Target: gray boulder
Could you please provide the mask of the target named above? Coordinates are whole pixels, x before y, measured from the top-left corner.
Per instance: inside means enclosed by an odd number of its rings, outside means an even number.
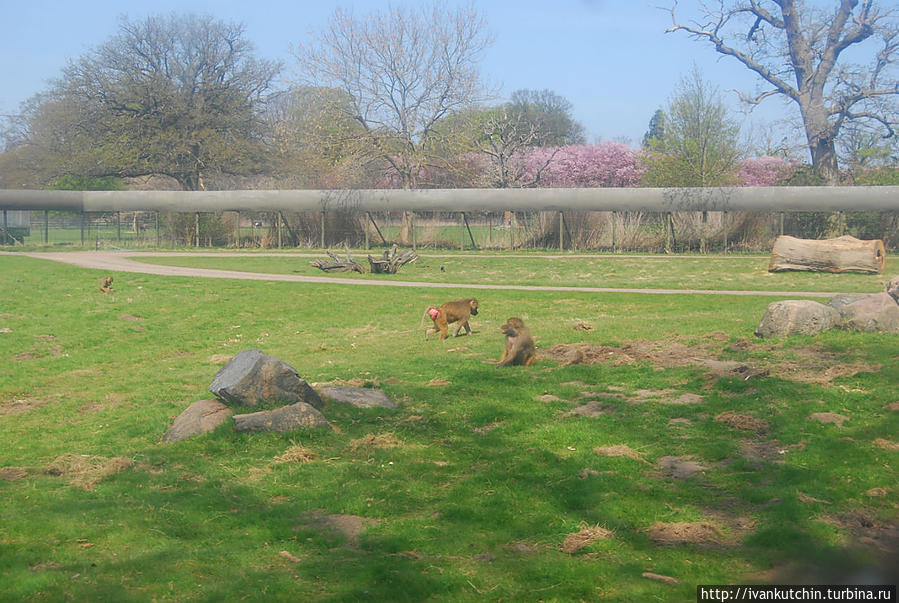
[[[363,408],[382,407],[390,409],[397,409],[396,405],[386,394],[381,391],[368,388],[363,388],[340,386],[328,386],[319,388],[320,393],[326,398],[336,402],[349,404],[356,407]]]
[[[269,411],[263,411],[233,416],[236,432],[286,432],[299,429],[320,428],[332,428],[319,410],[303,402]]]
[[[842,316],[843,312],[843,308],[848,305],[866,298],[871,294],[861,293],[846,293],[842,294],[838,294],[830,299],[827,305],[837,310]]]
[[[161,440],[165,443],[177,442],[194,436],[212,431],[232,415],[232,410],[217,400],[208,399],[195,402],[177,417],[168,431],[163,436]]]
[[[774,337],[794,334],[815,335],[840,323],[840,313],[832,307],[808,300],[789,300],[770,303],[755,333],[759,337]]]
[[[321,408],[323,404],[322,400],[306,381],[300,378],[296,370],[278,359],[267,355],[256,349],[239,351],[215,376],[208,389],[217,397],[229,403],[247,406],[255,406],[261,403],[278,403],[289,404],[304,402],[316,408]]]
[[[851,330],[899,334],[899,304],[893,296],[887,292],[869,295],[860,300],[845,306],[841,309],[844,327]]]

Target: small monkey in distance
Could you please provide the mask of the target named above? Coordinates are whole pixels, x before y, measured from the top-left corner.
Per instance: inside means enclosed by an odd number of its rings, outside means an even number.
[[[536,351],[534,342],[529,330],[520,318],[510,317],[501,328],[505,335],[505,349],[496,367],[514,365],[528,366],[536,362]]]
[[[101,278],[99,282],[99,291],[102,293],[108,293],[112,289],[113,277],[111,276],[106,276]]]
[[[463,327],[468,335],[472,332],[469,323],[470,315],[478,315],[478,300],[471,298],[462,300],[447,302],[439,306],[429,306],[422,318],[422,324],[424,324],[425,317],[429,317],[434,323],[434,327],[426,330],[426,341],[431,333],[440,333],[440,339],[445,339],[448,335],[448,324],[458,322],[453,336],[459,336],[460,331]]]

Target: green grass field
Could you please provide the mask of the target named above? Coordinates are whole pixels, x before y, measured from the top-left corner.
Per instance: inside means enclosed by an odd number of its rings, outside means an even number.
[[[529,600],[693,601],[697,584],[855,582],[864,571],[895,569],[899,490],[899,338],[833,330],[817,336],[760,341],[752,334],[772,296],[657,295],[374,287],[186,278],[117,273],[112,294],[98,293],[99,272],[24,257],[0,256],[0,600],[150,601],[313,600]],[[587,260],[455,256],[431,259],[426,256],[390,279],[452,282],[817,291],[880,291],[888,275],[767,275],[762,257]],[[224,425],[213,433],[170,445],[159,441],[176,416],[194,401],[211,397],[206,387],[229,356],[254,347],[290,363],[307,381],[377,386],[398,403],[398,410],[360,410],[329,403],[323,411],[334,429],[245,436]],[[471,337],[425,341],[419,320],[428,304],[474,295],[482,302]],[[527,321],[544,356],[535,366],[497,369],[504,319],[515,314]],[[317,274],[305,258],[224,258],[166,260],[197,266]],[[562,344],[581,345],[583,363],[567,364]],[[752,369],[741,373],[716,370],[716,361],[737,362]]]

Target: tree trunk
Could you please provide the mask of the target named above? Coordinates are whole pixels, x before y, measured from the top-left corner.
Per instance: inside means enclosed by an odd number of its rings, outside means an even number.
[[[769,272],[794,271],[814,271],[840,273],[847,272],[858,272],[872,274],[882,274],[885,264],[885,249],[882,240],[860,240],[850,236],[842,236],[834,239],[820,240],[801,239],[789,236],[779,236],[774,244],[768,268]]]

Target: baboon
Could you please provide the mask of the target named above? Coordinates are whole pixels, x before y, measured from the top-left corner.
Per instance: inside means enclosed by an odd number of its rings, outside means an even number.
[[[464,327],[466,334],[470,334],[469,316],[478,314],[478,301],[473,298],[447,302],[439,306],[429,306],[422,318],[422,326],[427,316],[434,322],[434,327],[426,330],[426,341],[430,334],[440,332],[440,339],[445,339],[448,335],[448,327],[450,323],[458,322],[453,336],[459,336],[460,330]]]
[[[536,362],[536,352],[535,345],[529,330],[520,318],[510,317],[501,328],[505,335],[505,348],[497,366],[519,365],[528,366]]]
[[[111,276],[106,276],[101,278],[99,282],[99,291],[103,293],[107,293],[112,289],[113,277]]]

